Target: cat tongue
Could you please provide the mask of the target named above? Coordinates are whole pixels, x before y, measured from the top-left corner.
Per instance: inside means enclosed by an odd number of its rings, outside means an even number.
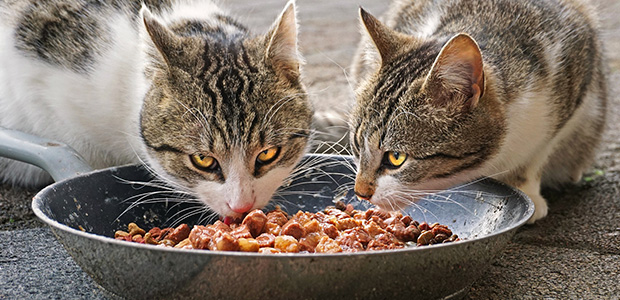
[[[243,212],[240,217],[226,216],[224,217],[220,216],[220,220],[226,224],[227,225],[229,225],[235,223],[241,223],[243,219],[247,216],[249,212]]]
[[[229,216],[227,216],[223,218],[223,222],[227,225],[229,225],[233,223],[234,220],[235,219]]]
[[[242,223],[240,222],[244,219],[242,218],[237,218],[229,216],[225,216],[227,217],[220,218],[222,222],[223,222],[227,225],[230,225],[234,223]],[[245,213],[244,216],[246,215]]]

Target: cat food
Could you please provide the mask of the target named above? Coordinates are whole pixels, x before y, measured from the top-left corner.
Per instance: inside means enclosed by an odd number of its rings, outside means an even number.
[[[278,208],[267,213],[257,209],[247,214],[241,222],[234,222],[229,225],[221,221],[205,226],[197,225],[190,229],[186,223],[174,228],[152,228],[147,232],[131,222],[127,231],[116,231],[115,238],[121,240],[176,248],[269,253],[329,253],[392,249],[458,241],[460,239],[447,226],[436,223],[430,225],[425,222],[420,223],[399,212],[391,212],[373,208],[364,211],[356,210],[352,206],[338,202],[335,207],[331,206],[320,212],[314,213],[300,211],[291,216]]]

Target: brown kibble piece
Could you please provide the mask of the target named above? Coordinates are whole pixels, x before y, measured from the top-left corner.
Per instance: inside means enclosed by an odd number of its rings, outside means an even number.
[[[305,235],[305,232],[304,227],[294,220],[291,220],[288,222],[283,226],[280,234],[283,235],[288,235],[293,237],[298,240],[299,239]]]
[[[338,219],[335,225],[338,230],[343,231],[348,229],[357,227],[358,225],[358,221],[351,217],[345,217],[347,218]]]
[[[403,234],[402,239],[402,240],[406,242],[411,241],[417,241],[418,238],[421,233],[421,232],[417,227],[413,225],[410,225],[405,228],[404,236]]]
[[[345,210],[344,210],[348,215],[353,216],[354,210],[354,208],[352,204],[347,204]]]
[[[435,235],[434,239],[436,242],[437,243],[442,243],[443,241],[448,239],[449,237],[446,235],[442,233],[440,233]]]
[[[131,236],[132,241],[135,242],[140,243],[144,243],[144,239],[141,234],[138,234]]]
[[[412,217],[408,215],[407,215],[403,217],[402,216],[401,221],[405,226],[409,226],[412,221]]]
[[[253,238],[247,226],[243,224],[234,228],[231,233],[234,237],[240,239],[240,238],[244,238],[248,239],[249,238]]]
[[[421,223],[417,226],[421,231],[426,231],[431,230],[431,227],[425,222],[423,222]]]
[[[433,225],[431,231],[432,231],[434,235],[443,234],[448,237],[452,236],[452,232],[446,225],[442,225],[438,224],[434,226]]]
[[[387,246],[387,249],[391,249],[402,248],[404,245],[404,243],[398,240],[395,235],[389,232],[384,233],[386,234],[379,235],[375,237],[376,241],[383,244]]]
[[[316,254],[317,253],[335,253],[342,252],[342,248],[340,246],[336,241],[332,239],[327,236],[323,236],[320,240],[315,249]]]
[[[300,251],[300,247],[298,241],[298,240],[291,236],[285,235],[281,235],[283,236],[279,236],[275,237],[274,248],[278,249],[284,252],[291,253],[291,252],[295,253]]]
[[[239,238],[238,240],[240,251],[247,252],[258,252],[260,248],[258,241],[252,238]]]
[[[145,243],[148,244],[158,245],[159,243],[159,242],[155,240],[152,236],[151,232],[150,231],[145,234],[144,239]]]
[[[346,205],[345,203],[341,201],[337,201],[336,203],[335,201],[335,208],[341,210],[341,211],[345,211],[346,209]]]
[[[341,245],[348,247],[350,250],[355,252],[364,250],[364,245],[368,244],[371,239],[368,233],[364,229],[358,228],[353,228],[345,230],[338,238],[334,240]]]
[[[175,229],[173,228],[165,228],[160,230],[160,234],[157,238],[158,241],[160,241],[166,238],[169,233]]]
[[[144,235],[146,232],[135,223],[129,223],[128,226],[128,231],[129,235],[133,236],[136,235]]]
[[[172,241],[176,244],[189,237],[190,231],[191,231],[188,225],[186,224],[182,224],[177,227],[170,233],[168,234],[166,238]]]
[[[218,220],[212,225],[211,226],[217,231],[224,232],[228,232],[232,231],[232,227],[231,229],[230,226],[223,222],[219,220]]]
[[[374,215],[370,217],[369,222],[371,221],[375,223],[383,229],[384,229],[388,226],[387,225],[384,221],[385,220],[381,218],[378,216]]]
[[[321,228],[324,233],[331,238],[334,239],[338,237],[339,233],[338,229],[332,224],[325,223],[321,223]]]
[[[191,231],[189,237],[189,239],[194,249],[209,249],[210,244],[212,239],[215,232],[215,230],[212,226],[206,227],[208,226],[195,225]]]
[[[300,247],[300,251],[316,252],[315,251],[315,249],[323,235],[321,233],[317,232],[313,232],[308,234],[304,237],[299,240]]]
[[[117,231],[116,231],[114,236],[115,238],[119,238],[119,237],[123,238],[129,235],[129,233],[124,231],[119,230]]]
[[[275,223],[269,222],[267,222],[265,226],[265,232],[268,233],[272,234],[275,236],[276,236],[280,235],[281,231],[281,226]]]
[[[163,231],[158,227],[152,227],[154,228],[150,229],[148,233],[150,233],[153,238],[157,238],[161,235],[161,231]]]
[[[320,231],[321,228],[319,222],[315,219],[313,219],[309,221],[303,226],[304,228],[305,234],[310,234],[308,233],[316,232]]]
[[[227,233],[222,233],[220,236],[215,238],[215,248],[216,250],[225,251],[237,251],[240,249],[238,240],[233,237],[230,233],[226,232]]]
[[[246,225],[252,237],[257,237],[262,233],[266,223],[268,219],[264,212],[260,210],[255,210],[251,212],[243,219],[242,224]]]
[[[457,241],[459,240],[458,235],[454,234],[447,239],[443,241],[445,243]]]
[[[190,241],[189,238],[186,238],[174,246],[174,248],[191,249],[192,249],[192,246]]]
[[[278,210],[274,211],[267,213],[268,222],[274,223],[280,226],[282,226],[288,222],[288,218],[286,214],[282,211]]]
[[[274,245],[275,239],[275,235],[268,233],[264,233],[260,235],[256,238],[256,239],[259,244],[261,248],[264,247],[273,247]]]
[[[175,242],[171,241],[173,240],[165,239],[164,239],[159,242],[160,246],[161,245],[163,244],[164,246],[173,247],[175,246]]]
[[[378,225],[373,221],[369,221],[364,228],[370,235],[370,236],[374,238],[375,236],[380,234],[384,234],[386,231]]]
[[[264,247],[259,249],[259,253],[263,253],[272,254],[281,253],[283,252],[279,250],[271,247]]]
[[[371,208],[367,210],[365,214],[367,220],[371,218],[372,216],[376,216],[384,220],[388,218],[390,218],[390,214],[386,211],[381,210],[377,209]]]
[[[434,237],[434,234],[429,230],[425,230],[424,232],[423,230],[417,240],[417,244],[420,245],[425,245],[429,244]]]

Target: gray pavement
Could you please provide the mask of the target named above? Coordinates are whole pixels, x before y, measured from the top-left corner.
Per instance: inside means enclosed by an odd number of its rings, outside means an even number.
[[[485,275],[473,285],[466,299],[620,299],[620,87],[620,17],[620,0],[600,0],[592,2],[598,5],[609,61],[611,94],[607,129],[603,147],[589,179],[560,191],[544,191],[550,203],[549,216],[533,225],[522,227],[504,251],[500,253]],[[28,209],[33,191],[2,186],[0,190],[0,290],[0,299],[108,299],[80,269],[55,240],[49,230],[36,220]],[[344,75],[359,38],[357,23],[357,8],[360,4],[375,15],[385,11],[388,1],[317,0],[311,1],[298,0],[301,24],[301,49],[307,61],[304,71],[306,83],[319,109],[337,106],[353,94]],[[255,29],[264,31],[284,5],[284,0],[257,1],[250,4],[242,0],[221,1]]]

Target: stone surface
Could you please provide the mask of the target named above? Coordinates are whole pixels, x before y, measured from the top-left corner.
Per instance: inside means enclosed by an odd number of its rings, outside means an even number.
[[[544,191],[550,203],[550,212],[546,219],[520,229],[506,249],[499,255],[486,274],[473,285],[466,299],[620,299],[620,157],[620,42],[620,2],[616,0],[598,0],[593,2],[598,6],[609,63],[611,89],[609,103],[608,124],[603,145],[589,180],[559,191]],[[0,299],[47,299],[51,298],[102,299],[107,298],[75,264],[53,237],[48,228],[36,228],[42,225],[29,210],[32,191],[2,186],[0,190],[0,231],[0,277]],[[359,40],[357,10],[359,4],[374,14],[380,14],[386,9],[387,1],[315,0],[311,1],[297,1],[300,21],[300,48],[308,63],[304,66],[305,80],[311,97],[319,109],[346,109],[343,99],[350,99],[352,92],[346,77],[351,58]],[[246,1],[233,0],[222,3],[258,32],[265,32],[285,4],[285,0]]]
[[[50,230],[44,226],[40,228],[26,229],[11,231],[0,231],[0,257],[0,299],[108,299],[102,290],[97,287],[89,276],[81,270],[54,237]]]

